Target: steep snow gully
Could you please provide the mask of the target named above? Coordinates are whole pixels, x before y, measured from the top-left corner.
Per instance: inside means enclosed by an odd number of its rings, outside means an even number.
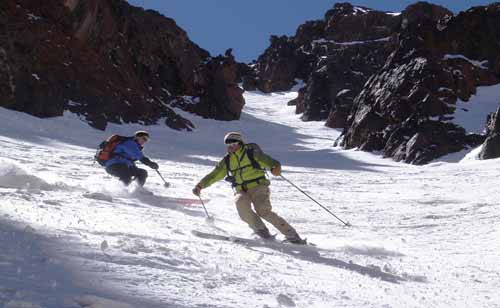
[[[145,187],[151,194],[134,187],[126,188],[106,174],[92,159],[96,145],[112,133],[129,134],[144,127],[137,125],[112,125],[104,132],[93,130],[73,115],[43,120],[0,108],[0,304],[4,307],[246,307],[499,307],[500,267],[498,231],[500,183],[500,160],[476,161],[473,152],[460,162],[457,155],[420,167],[400,164],[363,152],[333,148],[332,143],[339,132],[322,126],[319,122],[302,122],[286,102],[298,95],[294,91],[267,95],[255,92],[246,93],[247,106],[240,122],[216,122],[181,113],[196,123],[197,129],[191,133],[173,131],[161,125],[149,127],[152,139],[144,151],[160,163],[160,170],[172,185],[166,190],[160,178],[152,172]],[[213,224],[206,224],[204,210],[191,193],[192,186],[224,155],[223,134],[230,130],[242,131],[248,141],[258,142],[265,151],[284,163],[284,175],[354,226],[347,229],[281,179],[273,177],[271,186],[274,209],[291,222],[301,234],[317,246],[296,246],[258,240],[237,216],[231,189],[224,181],[202,192],[208,211],[216,217]],[[233,242],[195,236],[193,230],[208,234],[233,236],[244,240]]]

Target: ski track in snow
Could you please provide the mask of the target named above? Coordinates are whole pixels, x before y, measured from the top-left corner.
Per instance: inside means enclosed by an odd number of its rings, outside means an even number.
[[[247,104],[241,121],[217,123],[180,112],[199,127],[193,133],[177,132],[159,125],[148,128],[153,137],[144,152],[160,163],[160,170],[173,186],[165,190],[159,177],[151,172],[146,186],[153,194],[145,193],[135,187],[125,188],[92,162],[95,146],[112,133],[129,134],[144,127],[137,125],[110,125],[105,133],[93,130],[71,113],[56,119],[37,119],[21,113],[0,109],[0,303],[7,307],[247,307],[498,307],[500,282],[498,253],[500,246],[498,234],[500,179],[500,160],[478,161],[471,159],[458,163],[437,162],[423,167],[404,165],[363,152],[333,148],[332,143],[340,132],[324,127],[322,122],[301,122],[286,102],[296,96],[296,92],[269,94],[246,92]],[[266,152],[283,162],[285,176],[311,194],[342,218],[352,223],[354,227],[346,228],[282,180],[274,178],[271,188],[274,209],[283,216],[317,247],[305,247],[265,242],[255,238],[237,215],[231,190],[223,181],[202,192],[208,211],[216,217],[214,225],[206,224],[204,211],[190,193],[192,187],[224,155],[223,134],[230,130],[241,130],[249,141],[258,142]],[[192,234],[193,230],[249,239],[240,243],[201,238]]]

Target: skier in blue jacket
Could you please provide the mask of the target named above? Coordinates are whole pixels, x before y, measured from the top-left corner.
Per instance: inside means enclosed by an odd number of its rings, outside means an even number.
[[[135,161],[139,161],[144,164],[155,170],[159,168],[158,164],[152,161],[142,153],[143,148],[149,139],[149,133],[145,131],[137,131],[133,137],[128,138],[115,147],[113,151],[113,157],[107,161],[105,165],[107,173],[120,179],[125,185],[129,185],[135,179],[141,187],[145,184],[148,174],[146,170],[139,168],[135,165]]]

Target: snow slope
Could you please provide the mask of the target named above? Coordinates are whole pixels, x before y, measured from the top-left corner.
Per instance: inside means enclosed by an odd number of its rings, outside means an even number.
[[[498,107],[500,107],[500,84],[497,85],[478,87],[476,95],[473,95],[470,100],[466,102],[459,100],[457,102],[456,111],[452,122],[462,127],[464,127],[467,132],[474,133],[484,133],[486,119],[489,114],[497,111]]]
[[[0,108],[0,307],[83,307],[102,308],[125,307],[428,307],[499,307],[500,269],[498,230],[500,181],[500,160],[482,161],[468,160],[458,164],[439,162],[423,167],[404,165],[366,153],[332,148],[332,142],[340,132],[325,128],[321,122],[301,122],[286,102],[296,96],[295,92],[266,95],[246,92],[247,106],[240,122],[214,122],[184,114],[195,122],[198,129],[191,133],[172,131],[160,125],[148,128],[153,137],[144,152],[160,162],[160,171],[173,185],[165,190],[159,177],[152,172],[145,187],[154,194],[146,193],[135,187],[125,188],[92,162],[94,147],[111,133],[131,134],[142,126],[111,126],[105,133],[93,130],[70,113],[61,118],[43,120]],[[275,210],[290,221],[315,247],[294,246],[257,240],[237,216],[231,190],[223,181],[202,192],[208,211],[215,216],[214,224],[206,224],[204,211],[190,193],[191,189],[224,153],[223,134],[230,130],[241,130],[249,141],[258,142],[265,151],[284,163],[284,175],[315,197],[342,218],[351,222],[353,227],[345,228],[320,208],[280,179],[272,179],[272,199]],[[243,244],[196,237],[191,230],[247,238]]]

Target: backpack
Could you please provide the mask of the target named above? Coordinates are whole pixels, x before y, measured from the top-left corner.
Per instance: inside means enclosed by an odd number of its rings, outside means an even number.
[[[118,135],[112,135],[106,140],[102,142],[101,143],[95,155],[95,161],[97,161],[101,166],[105,166],[106,162],[115,156],[113,152],[118,145],[129,138],[130,137],[126,137]]]
[[[258,169],[263,169],[257,161],[255,160],[254,155],[257,151],[257,153],[262,153],[260,146],[255,143],[247,143],[249,144],[245,144],[246,150],[246,154],[248,157],[250,161],[253,168]],[[230,176],[230,156],[228,153],[224,158],[225,163],[226,165],[228,176]]]

